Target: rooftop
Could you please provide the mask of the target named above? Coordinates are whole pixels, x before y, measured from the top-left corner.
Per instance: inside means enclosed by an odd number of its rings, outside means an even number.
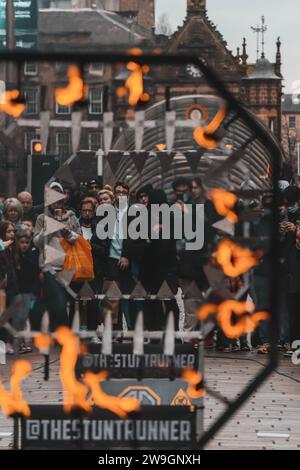
[[[104,10],[98,10],[82,8],[83,9],[40,9],[39,16],[39,35],[45,35],[60,36],[74,34],[89,34],[89,44],[100,44],[104,46],[111,45],[111,43],[122,45],[141,41],[149,36],[149,32],[143,28],[137,25],[133,25],[125,18],[116,13]]]
[[[282,98],[282,112],[285,113],[293,113],[295,114],[300,113],[300,95],[296,94],[284,94]]]
[[[281,80],[281,78],[277,75],[276,75],[274,71],[273,66],[267,58],[263,57],[259,58],[261,59],[258,59],[255,65],[252,73],[247,77],[245,77],[245,79],[250,80],[261,80],[259,79],[267,80],[265,79],[272,80]]]

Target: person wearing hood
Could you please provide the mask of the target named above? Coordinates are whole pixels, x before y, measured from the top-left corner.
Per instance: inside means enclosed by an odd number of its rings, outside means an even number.
[[[153,232],[162,233],[163,221],[156,222],[150,217],[151,209],[151,205],[158,205],[167,204],[167,196],[163,190],[156,189],[149,192],[149,203],[148,207],[149,211],[149,238],[145,244],[141,259],[140,266],[139,280],[147,292],[154,295],[158,294],[157,293],[165,280],[175,296],[177,292],[178,288],[177,270],[176,247],[176,241],[172,235],[167,239],[162,238],[162,236],[157,237],[153,237]],[[175,321],[175,327],[178,331],[179,315],[179,309],[175,299],[169,300],[145,300],[144,305],[144,314],[145,328],[149,330],[162,330],[165,326],[167,317],[169,312],[173,310]]]
[[[66,306],[67,302],[67,294],[63,286],[55,279],[55,274],[63,270],[64,261],[55,259],[51,262],[46,262],[45,257],[45,245],[57,250],[61,251],[61,246],[60,241],[64,239],[71,244],[76,241],[78,234],[81,234],[81,229],[78,221],[73,211],[67,210],[64,206],[64,200],[62,199],[49,206],[49,216],[65,225],[64,229],[45,236],[45,215],[41,214],[37,217],[33,241],[35,246],[40,250],[39,263],[41,271],[44,273],[44,296],[42,300],[44,309],[48,311],[50,316],[50,325],[52,330],[61,325],[67,325],[68,319]],[[49,188],[63,194],[63,188],[59,182],[52,182]]]

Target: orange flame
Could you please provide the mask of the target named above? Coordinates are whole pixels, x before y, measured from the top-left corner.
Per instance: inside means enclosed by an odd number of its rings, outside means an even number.
[[[44,353],[44,351],[47,351],[51,345],[53,341],[52,337],[51,336],[44,333],[39,333],[35,336],[34,341],[34,343],[41,353]]]
[[[4,112],[16,118],[17,118],[24,112],[25,108],[25,104],[23,103],[15,103],[12,101],[16,99],[20,96],[20,92],[17,90],[12,90],[10,91],[6,91],[1,95],[0,100],[0,111]]]
[[[238,216],[231,210],[236,204],[238,199],[234,194],[225,190],[220,188],[221,189],[211,189],[210,193],[212,200],[219,215],[226,217],[233,223],[238,223]]]
[[[195,399],[203,397],[206,393],[205,387],[202,385],[203,379],[203,375],[198,372],[192,369],[188,368],[186,368],[183,372],[181,378],[186,381],[189,385],[187,389],[187,393],[190,397]]]
[[[205,127],[199,127],[195,129],[193,134],[194,138],[198,145],[210,149],[216,148],[218,146],[218,142],[214,139],[210,137],[207,137],[207,135],[211,135],[215,133],[223,121],[226,116],[226,108],[221,108],[217,113],[209,124]]]
[[[148,94],[144,92],[143,73],[148,73],[150,69],[147,65],[142,66],[132,61],[127,64],[127,69],[132,72],[125,82],[125,86],[118,88],[117,92],[118,96],[122,97],[126,95],[126,90],[129,90],[129,95],[128,102],[131,106],[135,106],[139,101],[148,101],[150,98]]]
[[[258,251],[255,253],[248,249],[242,247],[236,244],[230,240],[225,239],[220,242],[217,248],[216,253],[216,257],[217,261],[221,266],[225,274],[230,277],[236,277],[244,273],[256,265],[258,261],[262,256],[262,252]]]
[[[121,418],[127,418],[129,413],[140,410],[140,403],[137,399],[128,397],[121,398],[107,395],[101,388],[100,383],[108,377],[108,373],[105,371],[97,373],[87,372],[84,375],[84,381],[86,385],[88,385],[91,390],[92,396],[96,405],[100,407],[108,410],[116,414]]]
[[[260,321],[269,320],[270,318],[270,316],[268,312],[260,311],[262,312],[257,312],[250,316],[247,316],[246,319],[246,332],[248,333],[252,333],[258,326]]]
[[[260,321],[269,319],[269,314],[266,312],[257,312],[251,315],[248,313],[254,310],[255,306],[252,302],[243,302],[235,300],[226,300],[219,305],[213,304],[204,304],[198,311],[197,316],[199,320],[206,320],[211,314],[216,314],[216,320],[219,325],[226,336],[231,339],[238,338],[244,334],[253,332],[257,327]],[[232,322],[233,314],[241,318],[234,324]]]
[[[75,407],[81,408],[87,412],[91,411],[91,404],[85,399],[89,389],[83,384],[77,381],[75,374],[75,367],[79,350],[79,339],[68,327],[59,327],[56,332],[56,336],[58,343],[62,345],[62,349],[60,357],[60,378],[64,388],[64,408],[66,412],[70,412]]]
[[[136,48],[132,48],[128,50],[128,55],[137,56],[141,56],[143,52],[141,48],[135,47]]]
[[[203,321],[207,320],[210,315],[217,313],[218,309],[218,306],[215,304],[203,304],[198,311],[197,315],[199,320],[203,320]]]
[[[14,414],[21,414],[27,417],[31,416],[30,409],[27,403],[23,398],[20,383],[23,379],[27,377],[32,370],[32,366],[28,361],[24,360],[17,360],[12,367],[12,374],[10,382],[11,386],[11,392],[6,392],[0,380],[0,405],[6,415],[11,416]]]
[[[232,317],[234,313],[237,316],[242,316],[246,311],[253,310],[254,306],[251,302],[243,302],[232,300],[228,300],[221,303],[219,307],[217,316],[217,320],[221,328],[226,336],[231,339],[241,337],[246,331],[246,317],[244,316],[238,320],[235,324],[232,324]]]
[[[88,87],[84,83],[81,77],[79,69],[77,66],[74,65],[69,67],[68,71],[68,75],[69,83],[65,88],[56,88],[55,93],[56,100],[59,105],[64,106],[72,105],[77,102],[83,99],[87,93]]]
[[[156,146],[157,150],[161,151],[165,151],[166,149],[166,144],[160,143],[162,144],[156,144]]]

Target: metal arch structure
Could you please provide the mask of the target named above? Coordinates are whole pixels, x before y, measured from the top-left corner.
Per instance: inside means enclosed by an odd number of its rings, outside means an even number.
[[[244,154],[235,165],[230,167],[230,181],[232,188],[237,189],[244,184],[245,172],[251,171],[251,180],[258,189],[264,189],[262,177],[268,166],[272,164],[271,157],[260,142],[255,141],[246,148]],[[164,182],[167,187],[176,175],[192,177],[193,173],[185,157],[185,153],[194,152],[197,145],[189,140],[186,127],[176,127],[173,149],[176,155],[168,170],[164,174]],[[116,180],[121,181],[126,179],[127,172],[131,174],[130,185],[133,190],[157,180],[160,172],[155,158],[147,158],[141,175],[133,163],[128,162],[125,154],[115,174]],[[178,117],[183,120],[187,109],[199,103],[207,109],[208,121],[212,119],[217,112],[219,107],[225,104],[220,98],[212,95],[194,95],[171,97],[170,105]],[[233,119],[235,113],[230,113],[226,120],[232,122],[226,130],[228,135],[224,138],[224,143],[230,143],[237,150],[252,134],[251,130],[238,118]],[[151,154],[156,143],[164,140],[165,129],[162,124],[157,127],[144,130],[143,149]],[[113,151],[124,151],[130,153],[134,147],[135,134],[133,129],[128,129],[123,131],[113,146]],[[219,159],[215,150],[203,149],[198,167],[197,174],[203,178],[210,167],[209,162]],[[159,123],[159,117],[166,107],[166,101],[162,100],[145,110],[145,122],[153,120]],[[217,181],[208,182],[208,186],[221,187],[227,184],[220,177]],[[251,114],[255,120],[255,115]]]
[[[200,69],[202,73],[212,87],[216,89],[220,97],[225,100],[231,112],[236,113],[246,126],[250,128],[252,132],[272,158],[273,197],[273,223],[271,253],[272,273],[272,287],[270,332],[271,346],[269,360],[265,367],[241,393],[235,401],[231,402],[225,411],[200,438],[196,447],[202,449],[209,441],[245,402],[260,384],[268,378],[277,365],[277,352],[276,348],[278,328],[278,314],[277,310],[279,289],[278,268],[279,239],[277,231],[278,216],[277,209],[279,201],[279,190],[276,183],[279,179],[282,156],[282,152],[280,146],[261,123],[254,117],[252,113],[239,103],[227,89],[218,75],[210,68],[206,62],[197,56],[189,55],[182,56],[178,55],[151,54],[144,54],[137,56],[126,53],[119,53],[105,52],[93,53],[80,51],[63,53],[59,52],[24,51],[8,50],[0,52],[0,61],[9,61],[21,64],[27,61],[40,61],[55,62],[76,63],[82,66],[92,62],[113,63],[125,63],[131,61],[141,64],[178,66],[192,64]]]

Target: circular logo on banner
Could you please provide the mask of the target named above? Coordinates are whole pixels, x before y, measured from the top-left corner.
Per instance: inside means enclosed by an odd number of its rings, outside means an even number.
[[[146,386],[129,386],[120,393],[119,397],[131,397],[135,398],[140,401],[141,405],[160,405],[161,403],[161,399],[153,390]]]

